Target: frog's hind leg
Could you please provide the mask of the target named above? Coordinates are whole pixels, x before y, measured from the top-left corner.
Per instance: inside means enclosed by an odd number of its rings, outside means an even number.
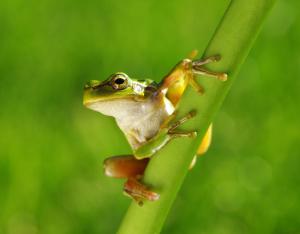
[[[144,171],[149,161],[150,160],[146,158],[141,160],[137,160],[133,155],[123,155],[119,156],[115,156],[105,159],[103,164],[104,170],[105,175],[110,177],[117,178],[129,178],[138,176],[144,174]]]
[[[124,194],[134,199],[139,205],[143,205],[143,200],[148,200],[153,201],[159,199],[159,194],[150,190],[149,187],[143,184],[139,181],[143,175],[146,167],[149,161],[149,157],[141,160],[136,159],[133,155],[123,155],[121,156],[116,156],[108,158],[104,161],[104,171],[107,176],[117,178],[128,178],[124,185]]]
[[[190,165],[189,169],[192,169],[196,163],[198,155],[199,156],[201,156],[206,153],[211,143],[212,137],[212,123],[211,123],[206,132],[198,148],[197,152],[192,161]]]

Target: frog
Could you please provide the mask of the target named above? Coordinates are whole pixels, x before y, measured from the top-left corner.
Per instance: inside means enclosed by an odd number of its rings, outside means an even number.
[[[124,194],[130,197],[141,206],[145,200],[152,201],[159,200],[160,194],[141,181],[148,163],[153,156],[173,139],[182,137],[193,138],[197,135],[197,131],[187,131],[187,132],[176,130],[184,123],[195,116],[196,112],[192,110],[179,120],[176,120],[177,113],[180,102],[188,86],[191,86],[194,90],[200,94],[204,94],[204,89],[196,80],[199,75],[215,78],[220,81],[227,81],[227,74],[223,72],[215,72],[204,68],[204,65],[219,61],[222,56],[216,55],[209,56],[203,59],[195,59],[197,52],[193,51],[191,55],[177,63],[163,78],[160,82],[156,82],[150,79],[138,79],[132,78],[123,72],[116,72],[103,81],[95,80],[91,80],[86,83],[84,87],[83,100],[83,105],[92,110],[114,118],[118,126],[124,134],[132,150],[132,154],[113,156],[104,160],[103,165],[105,175],[109,177],[126,179],[123,190]],[[196,154],[191,162],[190,169],[195,165],[197,156],[202,155],[206,152],[209,147],[212,136],[212,124],[210,124],[204,136]]]

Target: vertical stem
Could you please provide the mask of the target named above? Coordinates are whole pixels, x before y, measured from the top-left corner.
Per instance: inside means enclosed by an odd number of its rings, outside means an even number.
[[[140,207],[133,202],[129,208],[118,231],[119,234],[130,234],[139,233],[148,234],[159,233],[166,218],[169,210],[172,204],[188,170],[188,167],[207,128],[212,121],[214,115],[219,108],[222,102],[250,49],[267,14],[275,1],[276,0],[254,0],[250,1],[242,0],[232,0],[206,50],[204,56],[219,54],[223,57],[220,62],[208,66],[211,70],[218,71],[226,71],[229,76],[228,81],[222,82],[210,79],[204,79],[201,81],[206,91],[203,96],[199,96],[192,90],[188,90],[180,105],[180,109],[181,113],[185,113],[194,108],[198,113],[194,120],[184,126],[188,128],[198,130],[198,136],[196,140],[186,139],[181,139],[175,140],[157,154],[150,162],[147,168],[144,178],[145,183],[151,185],[161,194],[161,198],[155,202],[145,202],[144,206]]]

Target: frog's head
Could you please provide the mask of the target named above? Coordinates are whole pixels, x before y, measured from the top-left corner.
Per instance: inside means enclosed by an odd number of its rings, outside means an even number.
[[[107,79],[103,81],[92,80],[87,83],[84,88],[83,103],[86,107],[105,114],[108,110],[111,111],[112,109],[121,108],[126,104],[123,103],[128,103],[136,102],[142,99],[149,94],[153,90],[153,86],[151,85],[153,81],[147,80],[140,81],[129,78],[129,76],[124,73],[119,72],[112,75]]]

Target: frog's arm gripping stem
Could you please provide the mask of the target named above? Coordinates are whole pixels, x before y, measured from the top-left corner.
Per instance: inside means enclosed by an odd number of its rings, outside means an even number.
[[[175,138],[182,137],[188,137],[192,138],[196,137],[197,133],[195,131],[189,132],[180,132],[176,131],[177,126],[178,127],[188,120],[192,118],[196,115],[196,111],[190,111],[189,113],[179,120],[169,126],[161,128],[157,135],[145,143],[145,144],[138,148],[134,150],[134,156],[138,159],[148,158],[150,157],[163,147],[171,140]]]
[[[227,80],[227,75],[226,73],[218,72],[214,72],[203,68],[203,65],[208,64],[212,62],[216,62],[220,60],[222,56],[218,55],[214,55],[203,59],[197,60],[193,60],[192,63],[192,72],[195,74],[200,75],[204,75],[217,78],[218,80],[225,81]]]

